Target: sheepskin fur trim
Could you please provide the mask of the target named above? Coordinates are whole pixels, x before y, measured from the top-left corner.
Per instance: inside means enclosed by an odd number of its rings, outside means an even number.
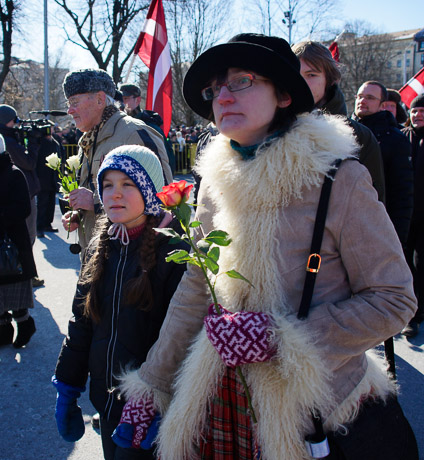
[[[139,399],[144,398],[149,399],[153,399],[155,409],[161,414],[165,413],[171,401],[171,395],[152,388],[139,378],[138,369],[125,371],[119,378],[119,390],[126,400],[133,399]]]
[[[302,190],[317,186],[317,193],[332,163],[337,159],[351,158],[357,147],[352,131],[342,119],[313,114],[300,116],[289,132],[259,150],[254,161],[244,161],[231,147],[228,139],[221,135],[212,141],[201,157],[198,170],[202,178],[202,186],[215,205],[217,210],[213,220],[214,227],[227,231],[233,240],[230,246],[221,249],[220,272],[236,269],[256,286],[252,289],[248,283],[222,276],[216,280],[216,289],[219,302],[231,311],[247,310],[269,312],[274,322],[273,333],[278,349],[276,358],[269,363],[251,364],[242,368],[251,392],[253,406],[259,423],[254,427],[264,460],[301,460],[309,458],[304,445],[304,434],[312,432],[310,409],[316,409],[326,415],[332,414],[329,425],[339,427],[353,416],[358,400],[354,394],[346,407],[336,409],[331,389],[330,379],[304,323],[295,319],[292,310],[285,300],[286,287],[279,272],[275,254],[279,254],[278,243],[275,239],[280,209],[302,196]],[[196,457],[193,447],[198,443],[206,421],[208,401],[226,369],[203,331],[194,342],[175,382],[175,395],[159,430],[159,453],[162,460],[188,460]],[[370,377],[370,381],[366,380],[360,392],[374,386],[374,377]]]

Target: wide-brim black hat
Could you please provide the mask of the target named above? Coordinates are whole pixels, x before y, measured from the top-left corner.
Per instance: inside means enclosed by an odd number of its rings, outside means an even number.
[[[296,114],[311,111],[314,106],[313,96],[306,82],[300,73],[300,62],[291,49],[289,44],[283,38],[248,33],[235,36],[229,42],[212,47],[199,56],[193,63],[186,74],[183,85],[183,95],[188,105],[198,114],[206,119],[213,120],[212,101],[203,100],[201,92],[210,82],[214,77],[232,67],[250,70],[270,79],[277,88],[288,93],[292,99],[292,108]]]

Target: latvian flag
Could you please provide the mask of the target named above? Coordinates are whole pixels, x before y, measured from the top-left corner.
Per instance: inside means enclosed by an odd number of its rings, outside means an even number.
[[[155,111],[160,114],[163,120],[163,130],[166,136],[170,129],[172,114],[172,84],[171,59],[167,34],[162,0],[152,0],[144,25],[143,30],[138,38],[135,48],[134,54],[139,56],[144,63],[149,69],[146,103],[146,109]]]
[[[420,71],[405,84],[399,91],[402,100],[409,109],[410,104],[415,97],[424,93],[424,66]]]

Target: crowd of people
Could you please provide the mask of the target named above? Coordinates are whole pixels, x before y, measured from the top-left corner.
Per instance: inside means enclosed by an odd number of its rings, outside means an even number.
[[[107,72],[95,68],[68,72],[62,85],[72,123],[39,136],[31,134],[22,143],[15,128],[18,118],[15,108],[0,104],[0,237],[9,237],[19,250],[23,265],[20,275],[0,275],[0,345],[26,346],[37,329],[29,310],[34,307],[32,287],[40,283],[31,249],[36,237],[59,231],[52,226],[58,188],[58,173],[45,165],[52,153],[66,161],[63,144],[78,144],[78,187],[69,192],[61,223],[68,232],[77,232],[81,267],[69,324],[51,381],[57,393],[55,416],[59,433],[69,443],[81,439],[85,429],[78,398],[89,384],[91,402],[98,412],[104,460],[181,459],[301,460],[311,458],[378,460],[419,460],[415,436],[397,400],[397,385],[385,362],[372,349],[400,332],[410,339],[418,334],[424,313],[422,177],[424,173],[424,94],[414,98],[407,114],[397,92],[372,79],[358,87],[353,114],[348,114],[340,84],[341,74],[327,47],[311,40],[291,46],[282,38],[246,33],[206,50],[192,63],[184,79],[183,94],[188,107],[209,123],[206,127],[175,126],[166,137],[159,114],[140,108],[141,90],[134,83],[117,86]],[[185,202],[190,186],[174,182],[175,148],[181,152],[189,142],[197,145],[195,183],[196,221],[192,240],[182,235],[189,230],[178,207]],[[173,250],[185,255],[197,243],[203,253],[195,263],[166,259]],[[170,207],[162,206],[158,194],[163,190],[181,198]],[[219,228],[232,238],[224,243],[215,235],[205,248],[205,236]]]

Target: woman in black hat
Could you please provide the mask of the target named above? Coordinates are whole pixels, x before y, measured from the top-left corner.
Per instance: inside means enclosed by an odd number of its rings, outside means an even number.
[[[323,432],[328,435],[331,459],[344,459],[343,449],[352,455],[352,450],[337,438],[347,439],[359,451],[350,458],[372,459],[417,458],[415,439],[393,395],[397,390],[385,373],[385,365],[366,351],[400,331],[416,310],[410,275],[398,240],[382,204],[378,202],[368,171],[356,161],[341,161],[332,187],[327,215],[319,213],[324,226],[321,248],[310,250],[322,184],[337,160],[349,160],[357,149],[351,129],[340,119],[309,113],[314,103],[310,90],[300,74],[300,64],[285,40],[261,35],[242,34],[203,53],[191,66],[184,80],[184,98],[196,113],[215,122],[220,134],[213,139],[202,155],[198,167],[202,180],[198,198],[197,219],[203,223],[198,234],[206,234],[214,228],[228,231],[233,243],[221,249],[219,261],[221,274],[235,268],[253,284],[218,275],[215,288],[225,314],[219,316],[207,309],[212,300],[199,269],[190,265],[172,301],[159,338],[142,367],[124,380],[128,396],[136,400],[139,407],[152,407],[163,416],[158,439],[160,459],[237,459],[298,460],[329,455]],[[256,422],[248,408],[246,394],[235,366],[240,364],[251,395]],[[137,426],[137,437],[145,437],[152,416],[145,415]],[[353,420],[352,436],[358,434],[357,439],[334,434],[344,426],[350,427]],[[315,284],[304,286],[307,272],[309,284],[316,274]],[[359,423],[365,420],[373,420],[367,428]]]

